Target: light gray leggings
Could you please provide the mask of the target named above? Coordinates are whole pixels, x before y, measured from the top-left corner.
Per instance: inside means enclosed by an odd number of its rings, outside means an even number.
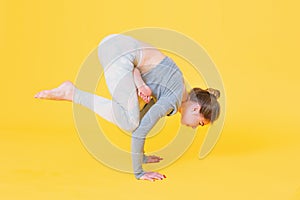
[[[134,81],[133,75],[134,63],[138,63],[141,58],[141,53],[138,49],[139,45],[138,41],[131,37],[119,34],[112,34],[103,39],[98,46],[98,57],[103,68],[106,82],[112,98],[112,100],[104,98],[88,92],[76,88],[73,100],[74,103],[80,104],[88,108],[96,113],[103,118],[115,124],[122,129],[131,132],[138,127],[140,120],[140,111],[136,87]]]

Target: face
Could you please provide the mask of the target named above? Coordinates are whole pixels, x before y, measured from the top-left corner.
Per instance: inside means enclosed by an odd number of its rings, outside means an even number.
[[[184,125],[194,128],[194,129],[198,127],[199,125],[202,126],[209,124],[209,120],[205,119],[203,115],[199,113],[201,107],[198,103],[190,101],[189,101],[182,105],[181,116],[181,124]]]

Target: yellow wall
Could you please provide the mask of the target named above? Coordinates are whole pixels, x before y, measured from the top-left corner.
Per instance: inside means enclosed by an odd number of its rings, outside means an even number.
[[[0,186],[0,199],[93,199],[98,198],[111,199],[166,198],[181,199],[187,197],[201,199],[299,199],[300,190],[299,127],[299,62],[299,5],[298,1],[258,0],[249,1],[227,0],[213,0],[161,1],[157,0],[99,1],[94,0],[80,1],[0,0],[0,64],[1,68],[0,89],[1,93],[0,132]],[[106,168],[93,159],[83,147],[76,134],[72,114],[72,104],[64,102],[43,101],[32,98],[40,90],[55,87],[66,79],[74,81],[83,61],[105,35],[143,27],[160,27],[176,30],[194,39],[205,48],[215,63],[222,77],[226,91],[226,119],[221,138],[213,152],[205,160],[197,160],[199,147],[203,138],[203,129],[199,128],[196,139],[184,158],[162,171],[169,177],[163,183],[146,183],[136,182],[132,177]]]

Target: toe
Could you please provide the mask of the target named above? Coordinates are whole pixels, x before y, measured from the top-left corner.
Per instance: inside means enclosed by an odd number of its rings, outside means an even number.
[[[147,103],[149,103],[150,99],[150,97],[148,96],[146,96],[142,99]]]
[[[39,92],[36,94],[36,98],[41,98],[42,94],[42,92]]]
[[[43,91],[39,93],[38,98],[43,98],[45,96],[45,92]]]
[[[142,92],[139,91],[138,94],[138,96],[142,97]]]
[[[51,93],[47,90],[43,90],[45,91],[42,91],[36,94],[36,98],[46,98],[49,93]]]

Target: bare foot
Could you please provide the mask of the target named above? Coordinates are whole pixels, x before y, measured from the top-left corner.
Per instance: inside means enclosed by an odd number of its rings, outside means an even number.
[[[44,90],[38,93],[33,97],[41,99],[57,100],[60,100],[73,101],[73,99],[74,91],[75,87],[73,83],[69,81],[64,81],[59,87],[49,90]]]
[[[141,85],[143,86],[138,87],[138,94],[143,100],[144,101],[147,103],[151,102],[150,101],[152,92],[149,86],[145,85]]]

